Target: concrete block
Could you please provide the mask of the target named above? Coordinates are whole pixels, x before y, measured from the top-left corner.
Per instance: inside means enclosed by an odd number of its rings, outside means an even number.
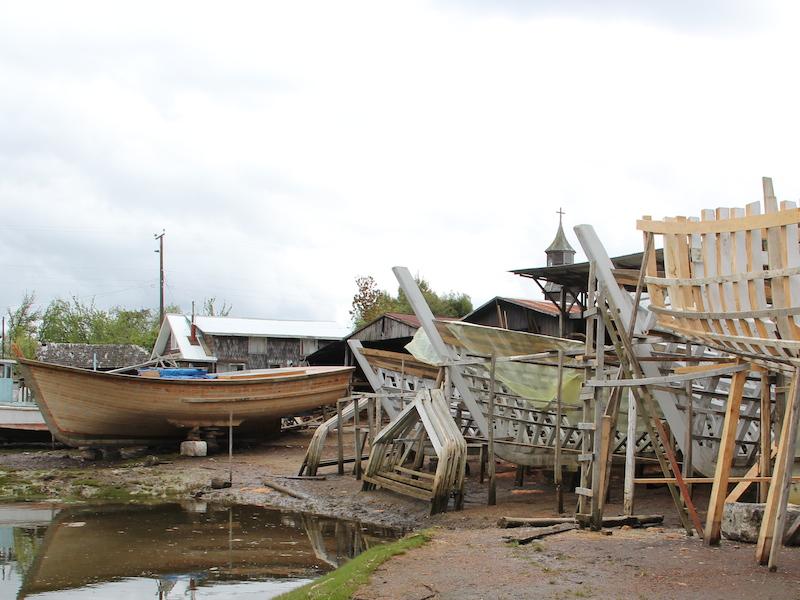
[[[725,504],[721,527],[722,535],[727,539],[750,543],[757,543],[760,527],[766,505],[759,503],[749,503],[737,502]],[[787,530],[800,515],[800,506],[789,504],[787,513],[786,528]],[[799,536],[795,536],[793,540],[789,540],[789,545],[800,545]]]
[[[182,456],[203,457],[207,455],[207,443],[204,441],[183,441],[180,446],[180,453]]]

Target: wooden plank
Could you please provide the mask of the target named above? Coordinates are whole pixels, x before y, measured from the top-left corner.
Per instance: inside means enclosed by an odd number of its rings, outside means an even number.
[[[722,368],[732,366],[742,366],[734,361],[727,363],[716,363],[708,365],[700,365],[677,367],[673,369],[673,372],[677,374],[692,373],[701,373],[709,371],[713,371],[718,368]],[[712,376],[717,374],[707,375]]]
[[[764,278],[751,278],[750,275],[762,274],[766,272],[761,230],[756,229],[746,231],[747,249],[747,267],[741,275],[745,275],[743,280],[747,281],[748,293],[752,310],[757,311],[764,310],[767,306]],[[759,316],[754,315],[754,319],[759,338],[775,337],[776,328],[773,322],[764,320]],[[752,202],[745,207],[746,215],[760,214],[760,202]],[[800,267],[797,271],[800,275]]]
[[[435,475],[422,471],[414,470],[410,469],[400,466],[394,466],[395,470],[399,472],[418,477],[433,480]]]
[[[696,367],[684,367],[689,370],[678,374],[659,377],[653,377],[633,379],[609,380],[591,380],[584,383],[585,387],[640,387],[650,385],[685,382],[697,379],[732,374],[752,369],[748,364],[735,364],[728,366],[723,366],[713,365],[707,368],[700,369]]]
[[[623,503],[623,511],[625,515],[632,515],[634,508],[634,484],[636,460],[635,455],[637,434],[636,436],[637,414],[636,402],[632,392],[628,390],[628,414],[625,469],[624,480]]]
[[[768,370],[761,370],[759,425],[760,448],[759,449],[759,471],[761,475],[767,475],[770,471],[770,465],[771,459],[777,451],[777,447],[773,448],[771,440],[771,404],[769,374]],[[765,482],[759,485],[759,502],[765,503],[767,499],[769,484]],[[771,451],[767,452],[768,447]]]
[[[786,262],[786,246],[785,233],[781,226],[768,226],[767,235],[768,264],[770,269],[782,269],[788,266]],[[786,288],[782,277],[769,280],[773,307],[784,308],[791,306],[788,301]],[[765,212],[769,215],[780,214],[772,186],[772,181],[768,178],[763,178],[763,185]],[[794,330],[794,322],[790,323],[787,317],[781,317],[776,320],[777,329],[781,338],[785,340],[798,339]]]
[[[785,525],[786,507],[791,479],[791,469],[794,462],[798,423],[800,416],[800,368],[796,368],[791,381],[780,439],[774,467],[772,483],[769,490],[756,549],[756,559],[761,564],[769,564],[770,570],[774,568],[779,544],[782,540]]]
[[[575,517],[537,517],[529,518],[509,517],[503,516],[498,520],[497,525],[500,528],[535,527],[540,527],[549,526],[566,523],[575,523]]]
[[[408,485],[388,478],[381,474],[373,476],[364,476],[364,480],[393,491],[419,499],[429,501],[432,499],[432,493],[417,487]]]
[[[742,494],[747,490],[751,483],[757,482],[760,484],[766,484],[772,477],[768,475],[764,476],[759,476],[759,472],[764,474],[769,473],[769,468],[763,469],[759,462],[749,468],[744,477],[740,478],[730,478],[729,481],[738,480],[738,483],[728,495],[725,500],[726,504],[738,501]],[[772,452],[773,457],[777,451],[777,447],[773,447]],[[768,452],[765,456],[771,456]]]
[[[659,315],[665,315],[687,319],[697,319],[701,320],[712,319],[724,319],[773,318],[793,316],[800,314],[800,306],[794,306],[782,308],[766,308],[757,310],[737,311],[722,311],[718,312],[708,311],[685,311],[668,308],[652,307],[651,310]],[[753,337],[758,338],[758,335],[752,333],[742,337]]]
[[[770,480],[772,476],[749,475],[750,470],[743,476],[731,476],[727,479],[729,483],[756,483]],[[639,484],[643,484],[654,485],[671,483],[675,482],[675,478],[653,477],[639,477],[634,479],[634,483]],[[715,481],[713,477],[685,477],[684,482],[691,484],[711,484]],[[800,475],[791,477],[791,481],[800,481]],[[726,503],[734,501],[726,499]]]
[[[490,366],[490,385],[488,407],[488,470],[489,486],[487,504],[491,506],[496,505],[496,462],[494,441],[495,437],[495,382],[496,358],[492,354]]]
[[[531,535],[520,538],[506,537],[506,541],[511,541],[516,542],[521,545],[525,545],[535,540],[548,536],[576,529],[579,527],[577,523],[562,523],[551,526],[539,528],[536,532]]]
[[[379,475],[381,477],[389,479],[409,486],[418,488],[433,492],[434,482],[429,480],[415,479],[398,474],[386,471],[381,471]]]
[[[741,219],[732,218],[711,222],[673,221],[637,220],[636,226],[638,230],[658,234],[712,234],[724,232],[733,232],[757,229],[776,228],[786,225],[800,223],[800,209],[793,208],[788,210],[761,215],[751,215]]]
[[[746,373],[741,372],[734,375],[730,387],[724,423],[719,446],[719,451],[706,521],[704,543],[709,546],[719,544],[721,533],[721,523],[724,504],[728,491],[728,485],[735,446],[741,403],[741,396],[746,378]]]

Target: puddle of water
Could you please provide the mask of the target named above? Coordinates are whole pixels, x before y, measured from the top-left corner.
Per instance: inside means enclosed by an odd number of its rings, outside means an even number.
[[[397,537],[400,531],[345,521],[245,505],[221,506],[193,503],[149,506],[105,506],[60,508],[45,506],[0,506],[0,600],[30,598],[41,600],[70,600],[80,598],[150,598],[159,599],[271,598],[305,583],[339,566],[365,549]]]

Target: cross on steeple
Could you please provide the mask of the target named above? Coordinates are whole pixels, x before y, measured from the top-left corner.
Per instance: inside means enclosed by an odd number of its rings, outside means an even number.
[[[563,215],[566,214],[562,209],[561,206],[557,212],[558,215],[559,213],[559,223],[561,224]]]

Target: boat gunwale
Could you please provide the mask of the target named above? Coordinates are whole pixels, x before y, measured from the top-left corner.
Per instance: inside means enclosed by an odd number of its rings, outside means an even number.
[[[249,379],[244,377],[227,379],[187,379],[146,377],[117,373],[112,373],[44,362],[30,359],[20,358],[19,362],[28,367],[54,370],[110,380],[144,383],[145,385],[158,384],[181,385],[211,385],[219,387],[227,386],[258,385],[312,379],[347,372],[351,373],[355,370],[355,366],[295,367],[299,369],[306,369],[305,375],[300,375],[288,373],[283,377],[278,375],[268,378],[253,378]],[[307,372],[308,368],[325,369],[317,372]]]

